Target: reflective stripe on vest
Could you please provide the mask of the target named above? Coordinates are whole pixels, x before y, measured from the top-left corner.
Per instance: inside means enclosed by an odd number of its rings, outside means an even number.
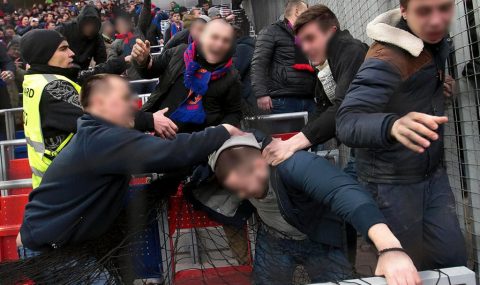
[[[72,85],[78,94],[80,93],[81,87],[77,84],[66,77],[60,75],[46,74],[30,74],[24,76],[23,90],[24,124],[25,137],[26,137],[29,162],[32,172],[32,185],[34,189],[39,185],[44,174],[50,164],[52,159],[66,146],[73,136],[73,133],[68,135],[57,148],[53,151],[46,149],[41,125],[40,104],[42,94],[46,85],[53,81],[58,80],[66,81]]]

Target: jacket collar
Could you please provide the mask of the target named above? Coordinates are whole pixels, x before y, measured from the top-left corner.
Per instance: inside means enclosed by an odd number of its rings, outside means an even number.
[[[405,50],[413,56],[418,57],[424,48],[424,44],[422,40],[411,33],[398,27],[397,26],[401,20],[401,14],[400,9],[394,9],[380,15],[367,25],[367,35],[374,40],[394,45]]]

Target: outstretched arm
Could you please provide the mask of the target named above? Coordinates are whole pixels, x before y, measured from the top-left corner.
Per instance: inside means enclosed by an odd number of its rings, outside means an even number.
[[[283,182],[287,185],[296,189],[302,189],[309,196],[320,204],[328,206],[333,212],[353,225],[364,237],[368,237],[375,245],[379,252],[388,248],[401,248],[401,244],[389,229],[383,216],[372,197],[351,177],[334,166],[325,159],[314,154],[300,151],[278,166]],[[388,284],[405,284],[411,285],[420,284],[420,279],[411,259],[403,251],[389,251],[381,254],[377,266],[376,274],[385,275]]]

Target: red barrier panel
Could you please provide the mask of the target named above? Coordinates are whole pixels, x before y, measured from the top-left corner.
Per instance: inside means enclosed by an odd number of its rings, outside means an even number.
[[[22,223],[25,206],[28,201],[28,195],[16,195],[14,196],[0,197],[0,261],[13,260],[19,259],[18,258],[16,243],[16,237],[19,231],[21,223]]]
[[[28,159],[24,158],[26,159],[13,159],[9,161],[8,166],[7,174],[8,176],[8,180],[28,179],[32,177],[32,174],[28,160]]]

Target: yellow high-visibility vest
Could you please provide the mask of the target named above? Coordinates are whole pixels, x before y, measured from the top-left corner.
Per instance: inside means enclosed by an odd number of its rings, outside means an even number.
[[[40,185],[43,175],[52,161],[58,154],[68,143],[74,135],[73,133],[69,134],[62,142],[57,149],[53,151],[46,149],[41,125],[40,106],[41,96],[46,85],[55,80],[61,80],[69,82],[80,94],[81,87],[77,84],[64,76],[49,74],[33,74],[31,75],[25,75],[23,85],[23,105],[24,111],[23,113],[25,138],[27,142],[27,147],[29,162],[32,172],[32,185],[34,189]]]

